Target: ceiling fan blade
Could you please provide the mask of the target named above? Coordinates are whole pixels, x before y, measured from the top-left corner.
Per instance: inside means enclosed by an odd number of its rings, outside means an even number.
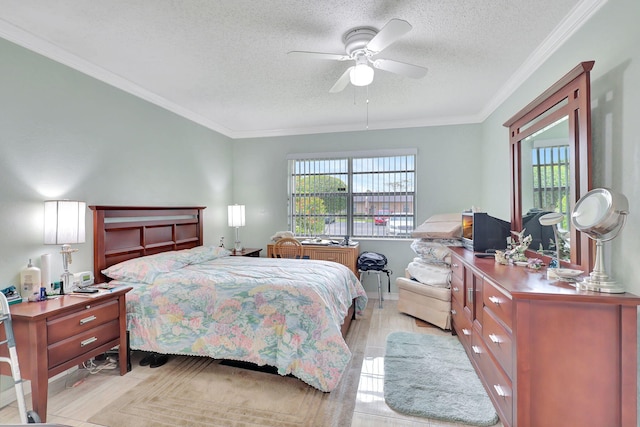
[[[296,56],[302,56],[317,59],[334,60],[343,61],[351,59],[349,56],[342,54],[336,54],[315,52],[301,51],[290,51],[287,55]]]
[[[406,21],[394,18],[389,21],[369,42],[366,47],[370,51],[376,53],[380,52],[400,38],[412,29],[412,26]]]
[[[384,71],[390,72],[404,76],[418,79],[424,77],[427,73],[428,69],[424,67],[419,66],[405,63],[397,61],[385,59],[377,59],[371,63],[375,68],[380,69]]]
[[[352,66],[347,69],[336,82],[330,90],[329,92],[332,93],[336,93],[340,92],[345,89],[345,87],[349,84],[350,80],[350,72],[354,67]]]

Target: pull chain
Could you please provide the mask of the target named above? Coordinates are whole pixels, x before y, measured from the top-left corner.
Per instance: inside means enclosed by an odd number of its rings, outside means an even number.
[[[367,84],[366,91],[366,129],[370,128],[369,127],[369,87]]]
[[[368,129],[369,127],[369,87],[367,84],[366,89],[366,98],[365,102],[366,106],[366,119],[365,128]],[[355,87],[354,86],[353,95],[353,104],[357,106],[357,95]]]

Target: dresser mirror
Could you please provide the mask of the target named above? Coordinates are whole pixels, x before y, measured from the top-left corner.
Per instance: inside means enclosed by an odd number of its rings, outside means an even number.
[[[527,256],[540,258],[542,253],[548,261],[559,252],[561,263],[580,267],[583,271],[588,271],[591,264],[591,245],[587,236],[577,231],[569,219],[576,202],[591,189],[591,141],[590,72],[595,62],[582,62],[504,124],[509,129],[511,170],[511,228],[515,231],[526,229],[525,235],[531,234],[532,240]],[[540,225],[539,218],[550,212],[558,212],[564,216],[557,228],[560,252],[557,250],[552,225]]]

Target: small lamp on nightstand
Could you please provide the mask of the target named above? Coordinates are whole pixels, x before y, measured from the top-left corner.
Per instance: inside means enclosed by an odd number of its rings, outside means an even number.
[[[243,249],[239,237],[239,227],[245,226],[245,205],[228,205],[228,226],[236,228],[235,251],[240,251]]]
[[[45,201],[44,212],[44,243],[62,245],[61,250],[64,271],[63,278],[60,288],[60,295],[64,294],[65,290],[70,291],[71,276],[68,267],[72,262],[71,254],[78,249],[72,249],[70,244],[85,243],[85,217],[86,203],[77,201],[67,200],[52,200],[50,201]]]

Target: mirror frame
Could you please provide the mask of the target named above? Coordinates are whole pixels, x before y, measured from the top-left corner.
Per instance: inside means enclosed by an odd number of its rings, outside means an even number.
[[[520,232],[522,228],[522,211],[521,188],[522,176],[521,153],[521,141],[536,132],[564,117],[568,116],[570,156],[569,160],[571,181],[570,186],[570,212],[572,212],[577,201],[592,188],[591,159],[591,128],[590,73],[596,61],[583,61],[505,123],[504,126],[509,128],[511,175],[511,230]],[[562,262],[589,272],[591,264],[593,245],[587,235],[579,232],[571,223],[570,229],[571,253],[570,263]],[[565,99],[565,104],[543,117],[540,117]],[[543,256],[530,249],[526,256],[539,258]],[[552,258],[544,256],[546,262]]]

